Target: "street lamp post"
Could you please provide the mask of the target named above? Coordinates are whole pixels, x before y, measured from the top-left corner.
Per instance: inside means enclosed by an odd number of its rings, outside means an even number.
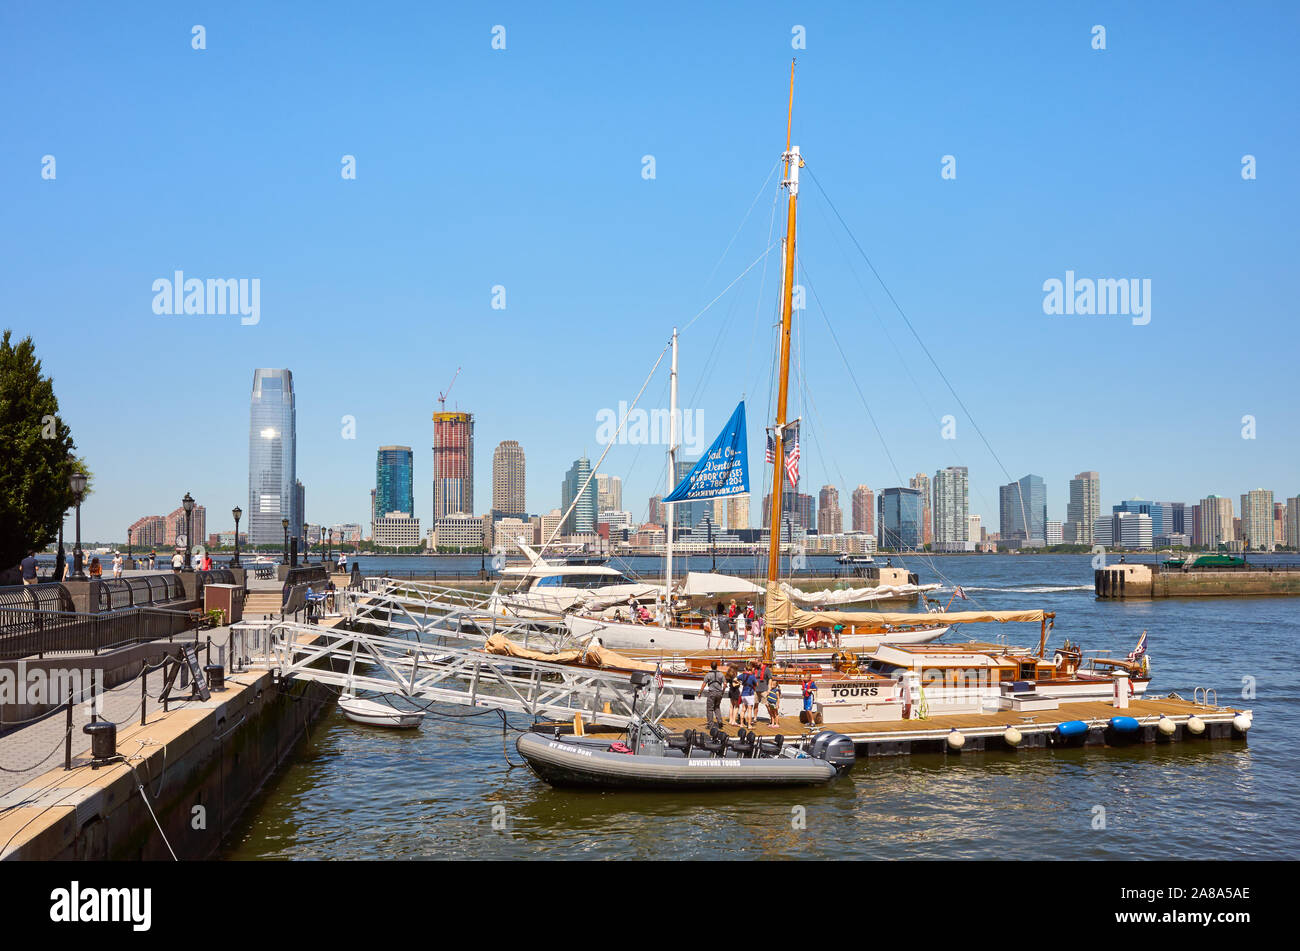
[[[309,560],[310,546],[308,540],[308,524],[303,522],[301,536],[302,542],[303,562],[304,566],[309,565]]]
[[[83,555],[81,543],[80,509],[87,482],[87,477],[83,472],[74,471],[70,478],[70,485],[74,495],[76,510],[76,537],[74,553],[73,579],[81,581],[88,580],[84,572],[83,563]]]
[[[186,523],[186,549],[184,571],[188,572],[192,571],[192,555],[191,550],[193,541],[192,534],[192,513],[195,505],[195,501],[188,491],[181,502],[185,513]]]
[[[242,509],[237,506],[232,509],[232,515],[235,523],[234,544],[235,548],[234,555],[232,562],[232,567],[240,567],[239,548],[239,524],[242,514]]]
[[[332,564],[332,539],[333,531],[331,527],[327,533],[327,549],[325,557],[325,562],[328,564]]]
[[[282,524],[284,543],[282,563],[288,566],[289,562],[289,548],[288,531],[289,521],[287,517],[282,519]]]
[[[127,565],[131,566],[133,565],[132,552],[132,528],[127,529],[128,542]]]

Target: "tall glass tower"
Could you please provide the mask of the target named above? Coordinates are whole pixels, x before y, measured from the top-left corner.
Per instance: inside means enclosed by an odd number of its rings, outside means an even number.
[[[581,490],[591,474],[590,462],[585,455],[573,463],[562,485],[562,512],[568,511],[569,505],[578,497],[578,501],[561,530],[562,534],[570,534],[594,532],[596,528],[597,504],[596,484],[594,478],[587,485],[586,491]]]
[[[282,519],[288,517],[291,537],[301,533],[302,513],[297,510],[296,491],[296,416],[292,372],[287,369],[255,369],[250,406],[248,533],[249,545],[283,544]]]
[[[375,517],[382,517],[394,512],[399,512],[409,517],[414,517],[413,484],[413,452],[409,446],[381,446],[377,452]]]

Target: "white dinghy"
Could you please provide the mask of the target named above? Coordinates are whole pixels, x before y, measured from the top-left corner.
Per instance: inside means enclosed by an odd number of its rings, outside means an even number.
[[[339,696],[338,707],[350,721],[366,725],[402,729],[419,727],[425,715],[424,711],[412,710],[400,710],[387,704],[356,697],[349,693],[345,693]]]

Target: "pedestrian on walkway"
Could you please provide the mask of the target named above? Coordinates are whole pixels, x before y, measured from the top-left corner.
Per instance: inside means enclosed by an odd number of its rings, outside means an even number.
[[[115,552],[112,563],[112,577],[119,580],[122,576],[123,566],[123,557],[120,552]]]
[[[37,569],[37,560],[35,550],[29,549],[27,556],[21,560],[20,564],[22,581],[24,585],[34,585],[38,582]]]
[[[733,665],[728,665],[726,672],[726,680],[729,703],[728,721],[729,725],[739,725],[739,721],[741,697],[741,687],[737,679],[738,669]]]
[[[741,718],[743,727],[751,728],[755,725],[757,697],[756,693],[758,681],[754,671],[754,664],[752,660],[740,678],[741,690]]]
[[[781,698],[781,689],[779,681],[772,680],[770,684],[765,697],[769,718],[769,722],[772,727],[776,729],[780,728],[779,717]]]
[[[156,552],[151,549],[148,559],[148,566],[149,570],[154,570],[156,566]]]
[[[181,573],[184,566],[184,557],[180,549],[178,548],[172,558],[172,566],[174,573],[178,574]]]
[[[93,579],[102,579],[103,569],[99,558],[97,556],[92,558],[90,569],[90,577]]]
[[[67,570],[67,560],[64,545],[60,543],[55,563],[54,574],[54,581],[61,582],[65,579]]]

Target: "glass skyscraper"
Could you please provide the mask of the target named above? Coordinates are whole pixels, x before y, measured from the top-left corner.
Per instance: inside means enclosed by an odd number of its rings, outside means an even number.
[[[283,518],[288,518],[291,537],[301,534],[302,513],[297,510],[296,486],[296,416],[292,372],[287,369],[255,369],[250,408],[249,463],[248,539],[250,545],[282,544],[284,539]]]
[[[918,489],[895,487],[882,490],[878,497],[878,548],[903,551],[920,549],[922,542],[922,496]]]
[[[1020,479],[999,488],[1000,531],[1003,541],[1018,540],[1028,542],[1038,539],[1039,545],[1046,545],[1046,495],[1044,479],[1036,475],[1028,474]]]
[[[409,446],[381,446],[377,454],[376,477],[376,506],[377,518],[397,512],[409,517],[414,516],[413,484],[413,452]]]
[[[560,530],[562,534],[590,533],[596,531],[597,503],[596,483],[594,478],[588,483],[588,478],[592,473],[591,465],[588,457],[584,456],[576,461],[568,472],[562,485],[562,499],[561,512],[567,512],[574,499],[578,497],[578,502]],[[586,491],[583,491],[583,484],[587,483]]]

